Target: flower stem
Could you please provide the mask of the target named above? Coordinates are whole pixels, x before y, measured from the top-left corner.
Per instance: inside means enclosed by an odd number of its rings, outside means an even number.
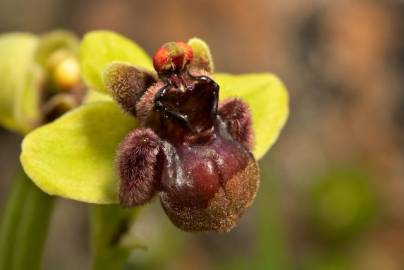
[[[0,227],[0,270],[23,270],[27,269],[38,270],[41,266],[41,260],[47,235],[50,219],[54,204],[54,198],[46,194],[36,187],[32,182],[25,174],[21,168],[13,184],[12,189],[4,210]]]
[[[258,204],[259,214],[257,232],[259,236],[258,245],[258,257],[256,261],[255,269],[291,269],[289,262],[286,237],[285,226],[283,223],[281,211],[281,199],[280,195],[281,189],[278,173],[278,168],[276,165],[276,161],[268,156],[268,157],[261,161],[262,177],[261,193],[258,199]],[[270,166],[267,164],[273,164]]]
[[[95,205],[91,207],[91,242],[93,255],[92,268],[93,270],[124,269],[125,264],[132,249],[138,247],[139,243],[134,238],[130,236],[129,230],[134,219],[137,214],[137,209],[124,209],[118,205]]]

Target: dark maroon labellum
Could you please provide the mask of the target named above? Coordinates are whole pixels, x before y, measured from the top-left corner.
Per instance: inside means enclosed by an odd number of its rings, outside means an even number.
[[[120,201],[123,206],[130,207],[146,203],[158,192],[165,211],[175,225],[186,231],[228,231],[233,228],[245,209],[252,204],[259,185],[259,171],[258,166],[250,151],[252,142],[251,121],[248,105],[239,99],[232,99],[218,105],[219,86],[205,70],[198,69],[192,66],[192,49],[184,43],[165,44],[158,52],[154,61],[159,77],[149,88],[150,81],[145,89],[131,89],[131,93],[141,93],[141,98],[133,98],[134,105],[129,105],[128,98],[120,104],[138,117],[142,127],[131,132],[123,141],[118,152],[119,171],[121,179],[120,190]],[[109,88],[116,92],[121,91],[111,84]],[[114,96],[125,96],[120,94]]]

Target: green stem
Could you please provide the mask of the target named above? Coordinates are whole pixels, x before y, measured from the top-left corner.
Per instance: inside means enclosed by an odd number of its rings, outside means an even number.
[[[285,226],[282,221],[280,190],[281,192],[280,181],[281,181],[277,174],[277,168],[274,160],[268,157],[261,161],[260,163],[262,170],[262,178],[260,190],[260,194],[258,196],[258,207],[259,211],[258,228],[257,233],[259,237],[258,244],[258,260],[256,260],[256,269],[291,269],[289,262],[286,240],[286,235]],[[273,164],[270,166],[267,164]]]
[[[44,193],[34,185],[21,168],[14,183],[3,213],[0,229],[0,270],[23,270],[27,269],[38,270],[41,266],[41,260],[47,235],[50,219],[54,204],[54,198]]]
[[[129,234],[130,227],[137,213],[137,209],[124,209],[118,205],[95,205],[91,207],[91,242],[93,255],[92,268],[94,270],[105,270],[114,269],[118,270],[123,269],[130,253],[133,248],[139,247],[139,243],[133,238]]]

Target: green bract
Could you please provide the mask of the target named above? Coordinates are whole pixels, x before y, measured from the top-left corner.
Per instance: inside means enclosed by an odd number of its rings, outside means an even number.
[[[136,125],[134,118],[126,115],[121,111],[117,104],[111,101],[103,101],[85,105],[63,116],[53,123],[42,127],[34,131],[26,137],[23,143],[21,160],[25,170],[30,177],[37,185],[47,193],[87,202],[98,203],[112,203],[117,202],[118,179],[115,166],[115,154],[118,145],[122,140]],[[267,74],[253,74],[241,75],[217,74],[213,76],[220,86],[220,98],[239,97],[246,101],[250,106],[252,111],[255,140],[255,148],[253,152],[257,159],[261,158],[275,141],[288,116],[288,97],[285,87],[275,75]],[[98,90],[105,91],[101,76],[104,68],[113,61],[122,61],[149,69],[151,65],[151,60],[136,44],[112,32],[96,31],[86,35],[80,49],[80,59],[85,81]],[[200,39],[194,39],[198,44],[199,48],[208,48]]]

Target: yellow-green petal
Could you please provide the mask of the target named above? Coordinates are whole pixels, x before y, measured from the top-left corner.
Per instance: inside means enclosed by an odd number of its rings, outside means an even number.
[[[288,107],[288,94],[284,85],[279,78],[272,74],[264,73],[259,74],[247,74],[241,75],[219,74],[214,75],[215,79],[220,86],[220,100],[231,97],[240,97],[249,104],[252,115],[254,135],[254,145],[253,154],[258,159],[262,158],[277,139],[288,117],[289,110]]]
[[[8,33],[0,36],[0,72],[1,76],[0,85],[0,124],[6,128],[17,132],[24,133],[33,128],[37,123],[40,117],[39,110],[39,86],[43,75],[34,62],[34,54],[39,40],[33,35],[25,33]]]
[[[149,70],[153,70],[152,61],[148,55],[140,46],[128,39],[116,33],[109,31],[94,31],[86,34],[81,42],[79,55],[81,68],[83,77],[87,85],[96,90],[107,93],[108,92],[103,83],[102,78],[102,72],[107,65],[114,61],[121,61],[143,67]]]
[[[103,101],[87,104],[66,114],[55,121],[39,128],[28,134],[25,138],[22,145],[22,153],[20,158],[25,171],[38,187],[46,193],[80,201],[100,204],[117,202],[118,180],[115,167],[115,155],[117,147],[121,141],[137,124],[134,118],[124,114],[114,102]]]
[[[206,42],[201,39],[194,37],[195,38],[191,38],[188,42],[188,45],[192,47],[193,53],[193,57],[191,63],[191,65],[204,69],[210,73],[214,73],[214,64],[210,50],[209,46],[206,43]]]

